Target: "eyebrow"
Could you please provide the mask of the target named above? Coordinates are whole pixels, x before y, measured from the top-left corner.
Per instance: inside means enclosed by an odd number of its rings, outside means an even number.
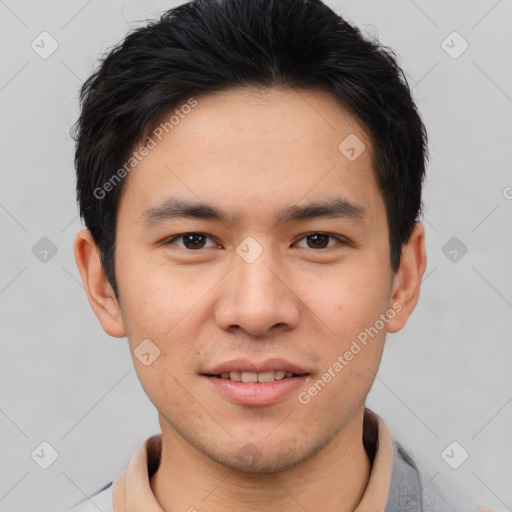
[[[240,215],[226,212],[217,206],[193,202],[172,197],[167,199],[157,206],[146,209],[139,218],[139,222],[149,226],[160,221],[180,218],[199,219],[222,222],[226,224],[236,224],[240,219]],[[340,197],[314,202],[304,205],[295,205],[278,210],[275,220],[276,225],[288,222],[320,218],[346,218],[359,221],[365,220],[368,216],[367,209]]]

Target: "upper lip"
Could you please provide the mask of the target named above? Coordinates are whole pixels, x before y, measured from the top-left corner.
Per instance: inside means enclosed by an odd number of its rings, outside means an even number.
[[[252,361],[242,358],[227,361],[212,367],[212,368],[203,373],[203,375],[221,375],[219,374],[232,371],[247,372],[255,372],[259,373],[280,370],[291,372],[298,374],[303,374],[310,373],[298,365],[281,358],[275,358],[269,359],[259,362]]]

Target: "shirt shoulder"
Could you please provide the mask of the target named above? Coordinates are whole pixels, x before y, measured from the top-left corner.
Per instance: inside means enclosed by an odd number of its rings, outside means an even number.
[[[433,479],[427,480],[418,468],[412,457],[397,441],[393,440],[393,460],[388,499],[385,512],[473,512],[478,509],[458,490],[448,490],[448,486],[439,486]]]
[[[65,511],[67,512],[98,512],[99,509],[103,512],[114,512],[113,503],[113,482],[111,482],[88,498],[74,505],[70,508]]]

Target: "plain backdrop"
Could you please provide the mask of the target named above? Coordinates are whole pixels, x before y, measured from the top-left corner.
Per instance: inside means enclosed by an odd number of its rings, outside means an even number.
[[[398,53],[429,134],[431,156],[425,193],[428,266],[419,304],[404,331],[388,337],[380,369],[367,404],[384,418],[392,434],[413,454],[428,481],[453,482],[474,501],[501,511],[512,509],[512,435],[512,221],[512,1],[341,0],[327,2],[332,8]],[[0,0],[0,229],[0,312],[1,318],[0,399],[0,511],[57,511],[91,494],[123,471],[137,446],[147,437],[159,431],[156,412],[141,388],[132,365],[126,339],[113,339],[103,332],[86,299],[73,256],[72,239],[81,226],[75,202],[74,147],[68,131],[78,116],[77,92],[103,52],[141,22],[181,2],[138,0],[46,0]],[[49,468],[39,467],[57,457]]]

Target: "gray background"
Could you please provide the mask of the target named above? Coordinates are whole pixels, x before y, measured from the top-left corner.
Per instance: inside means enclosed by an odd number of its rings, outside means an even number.
[[[415,455],[429,482],[453,482],[476,503],[483,503],[499,511],[511,510],[512,410],[511,343],[512,313],[512,175],[510,171],[512,123],[512,1],[339,0],[327,4],[398,52],[429,133],[431,157],[425,197],[429,262],[418,308],[403,331],[388,338],[382,364],[367,404],[385,419],[393,436]],[[73,143],[68,132],[77,115],[78,86],[89,76],[99,55],[140,21],[181,2],[52,0],[44,1],[0,0],[0,107],[1,111],[0,164],[0,225],[2,233],[0,279],[1,336],[0,381],[0,511],[44,511],[61,509],[83,498],[119,475],[135,450],[145,437],[159,431],[155,410],[142,391],[132,366],[126,340],[111,338],[103,332],[89,306],[74,261],[71,243],[80,226],[74,196]],[[45,60],[31,48],[32,41],[42,46],[40,34],[45,30],[59,43],[56,51]],[[60,456],[48,469],[43,469],[30,457],[34,449],[48,463],[50,451],[38,448],[43,440],[51,444]],[[452,441],[460,444],[444,458],[440,455]],[[460,462],[464,449],[470,456],[457,470],[449,467]],[[43,253],[48,246],[47,237],[58,251]],[[470,46],[459,56],[465,42],[452,32],[456,31]],[[52,47],[46,38],[45,51]]]

